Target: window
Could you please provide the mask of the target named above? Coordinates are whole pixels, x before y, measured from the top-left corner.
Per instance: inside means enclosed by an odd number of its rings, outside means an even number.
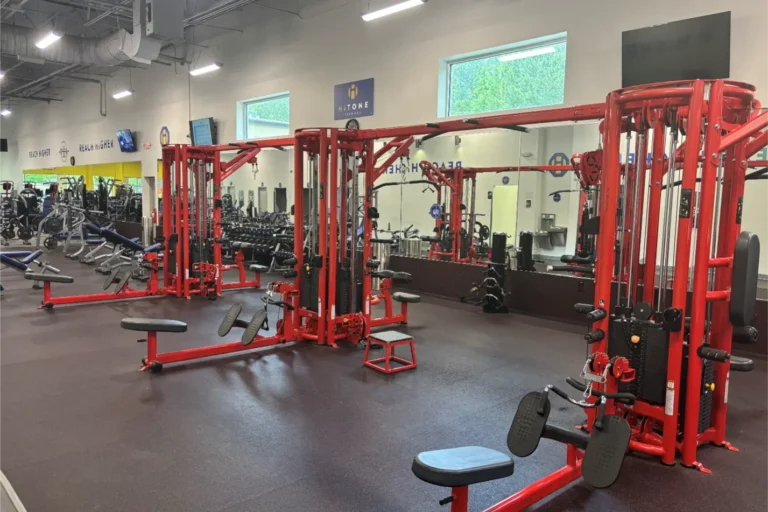
[[[288,93],[282,93],[276,95],[238,102],[238,140],[244,140],[274,137],[290,135],[290,97]]]
[[[438,115],[442,117],[460,116],[562,104],[564,100],[566,61],[566,34],[558,34],[509,46],[501,47],[445,59],[441,64],[441,98]]]
[[[56,182],[58,177],[57,175],[39,174],[24,174],[24,183],[32,183],[36,185],[40,185],[47,184],[52,182]]]

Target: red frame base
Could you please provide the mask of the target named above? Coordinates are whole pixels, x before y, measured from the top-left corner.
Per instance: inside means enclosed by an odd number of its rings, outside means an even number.
[[[371,334],[367,339],[363,365],[385,374],[391,374],[417,368],[417,361],[415,351],[415,347],[413,338],[401,341],[389,343],[385,343],[375,338],[375,334]],[[369,359],[370,349],[372,343],[377,342],[383,346],[385,353],[384,357],[373,359]],[[412,360],[410,361],[395,355],[395,348],[401,345],[409,345],[411,353]],[[398,362],[401,366],[392,369],[391,362]],[[384,366],[379,366],[382,362]]]

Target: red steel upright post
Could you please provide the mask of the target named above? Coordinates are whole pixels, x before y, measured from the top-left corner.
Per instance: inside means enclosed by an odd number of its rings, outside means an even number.
[[[296,268],[301,269],[304,256],[303,252],[304,218],[303,190],[304,174],[304,148],[301,141],[307,139],[304,137],[300,138],[300,134],[297,134],[294,149],[294,249],[297,262]],[[300,269],[298,274],[294,279],[294,286],[299,294],[301,291],[301,277],[302,273]],[[296,320],[295,327],[300,327],[300,318],[298,313],[294,313]]]
[[[372,313],[371,308],[371,277],[366,271],[366,265],[372,256],[372,248],[371,243],[373,223],[370,214],[370,210],[373,205],[373,189],[374,181],[373,177],[374,169],[374,147],[373,140],[369,140],[364,143],[365,152],[364,157],[364,209],[363,216],[364,220],[363,239],[363,258],[361,271],[363,272],[363,311],[365,323],[365,336],[370,335]],[[356,254],[355,243],[353,243],[351,257],[356,258]]]
[[[594,307],[610,314],[611,304],[611,292],[613,273],[615,261],[615,246],[617,227],[617,208],[620,184],[620,155],[621,121],[622,114],[618,99],[618,93],[612,92],[607,97],[606,106],[605,129],[603,134],[604,158],[604,165],[600,198],[600,232],[597,238],[597,253],[600,264],[596,266],[595,277],[595,292]],[[593,330],[601,329],[607,334],[609,330],[610,318],[607,313],[604,318],[594,323]],[[599,352],[607,352],[607,342],[605,338],[599,342],[592,344],[592,353]]]
[[[171,148],[164,148],[162,152],[163,159],[162,192],[163,203],[162,208],[163,236],[165,240],[163,252],[163,260],[166,264],[163,265],[163,286],[167,288],[170,282],[170,266],[167,264],[170,260],[170,252],[169,239],[172,229],[173,205],[171,189],[172,176],[171,166],[172,156],[176,154],[177,148],[175,145],[171,154]]]
[[[190,299],[190,280],[189,271],[190,267],[189,248],[189,178],[187,146],[182,146],[182,164],[181,168],[182,176],[182,190],[183,202],[182,206],[183,210],[182,215],[182,229],[180,233],[182,248],[183,246],[183,261],[184,275],[180,277],[183,279],[183,293],[186,298]]]
[[[716,175],[720,157],[718,149],[720,143],[723,101],[723,81],[716,81],[711,84],[709,93],[704,150],[704,159],[702,168],[698,210],[698,220],[693,277],[693,288],[690,313],[691,325],[688,343],[688,362],[686,396],[686,414],[684,420],[682,455],[682,463],[687,466],[693,466],[696,461],[702,370],[702,361],[697,352],[703,341],[707,306],[705,297],[709,279],[709,263],[711,248],[712,222],[714,212]],[[694,137],[701,131],[689,131],[690,137]],[[693,127],[693,120],[689,118],[689,127]],[[698,149],[694,143],[688,146]]]
[[[327,257],[328,275],[328,285],[327,304],[328,308],[327,329],[327,341],[335,347],[336,289],[336,275],[338,262],[338,255],[339,243],[346,244],[344,238],[339,242],[338,237],[338,208],[337,197],[339,168],[338,163],[338,141],[339,135],[337,129],[331,129],[330,136],[330,181],[328,193],[330,204],[330,212],[328,216],[330,224],[330,244]]]
[[[222,236],[221,217],[221,207],[216,205],[221,205],[221,170],[220,153],[216,153],[213,158],[213,174],[212,178],[213,184],[213,217],[214,263],[216,271],[216,276],[215,283],[217,296],[221,295],[223,288],[222,255],[220,241]]]
[[[327,204],[327,184],[329,160],[328,141],[328,130],[324,128],[319,132],[319,149],[318,153],[319,165],[317,169],[319,190],[318,197],[318,235],[319,241],[318,248],[321,264],[318,282],[318,313],[317,342],[322,345],[334,341],[325,339],[326,331],[327,310],[328,304],[326,303],[327,269],[329,262],[327,232],[328,225]]]
[[[681,198],[690,190],[689,203],[684,209],[681,201],[681,211],[678,219],[677,238],[674,269],[674,280],[672,288],[672,307],[680,310],[684,320],[687,313],[686,306],[692,231],[692,224],[694,208],[694,193],[697,177],[699,149],[698,139],[701,132],[704,95],[704,83],[698,79],[694,84],[689,106],[687,131],[688,139],[685,147],[681,188]],[[683,356],[684,328],[670,333],[667,375],[667,395],[663,433],[664,455],[661,462],[671,465],[675,460],[675,448],[678,420],[681,372]],[[694,413],[687,407],[688,414]],[[686,210],[688,215],[682,215]],[[698,416],[698,409],[694,412]]]

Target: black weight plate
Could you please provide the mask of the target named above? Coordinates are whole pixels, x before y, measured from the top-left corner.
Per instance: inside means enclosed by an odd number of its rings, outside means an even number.
[[[242,304],[235,304],[229,309],[221,323],[218,329],[218,335],[222,337],[226,336],[230,331],[240,314],[242,310]]]
[[[643,321],[649,320],[653,314],[653,309],[651,305],[645,302],[638,302],[633,309],[633,313],[636,319]]]

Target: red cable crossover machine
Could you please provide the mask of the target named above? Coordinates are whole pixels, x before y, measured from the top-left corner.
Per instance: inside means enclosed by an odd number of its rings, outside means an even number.
[[[519,458],[531,455],[544,437],[567,445],[566,465],[493,506],[485,512],[521,511],[580,478],[595,488],[609,487],[617,480],[625,453],[635,452],[658,457],[663,464],[674,465],[679,454],[683,466],[710,472],[696,460],[699,446],[710,444],[736,451],[726,440],[726,419],[730,371],[751,371],[753,361],[731,355],[733,341],[756,340],[756,330],[752,325],[758,275],[759,242],[755,234],[741,230],[745,180],[759,178],[761,170],[747,175],[748,159],[767,144],[768,112],[762,112],[751,85],[727,80],[698,80],[631,87],[610,93],[604,105],[573,108],[573,113],[591,111],[603,118],[598,207],[599,229],[596,236],[595,303],[575,305],[591,326],[585,337],[591,351],[578,379],[566,378],[566,382],[580,393],[574,397],[555,385],[527,394],[521,401],[507,437],[508,449]],[[420,453],[413,462],[413,472],[424,481],[453,489],[451,495],[440,503],[451,503],[452,512],[467,512],[470,484],[512,476],[515,467],[509,455],[485,448],[463,447]],[[587,420],[581,429],[563,428],[547,423],[552,393],[585,410]],[[549,121],[553,111],[509,115],[509,121],[518,124]],[[640,158],[635,165],[620,162],[620,153],[629,154],[634,144],[635,154],[646,155],[650,146],[651,159]],[[560,120],[578,120],[578,116],[565,114]]]

